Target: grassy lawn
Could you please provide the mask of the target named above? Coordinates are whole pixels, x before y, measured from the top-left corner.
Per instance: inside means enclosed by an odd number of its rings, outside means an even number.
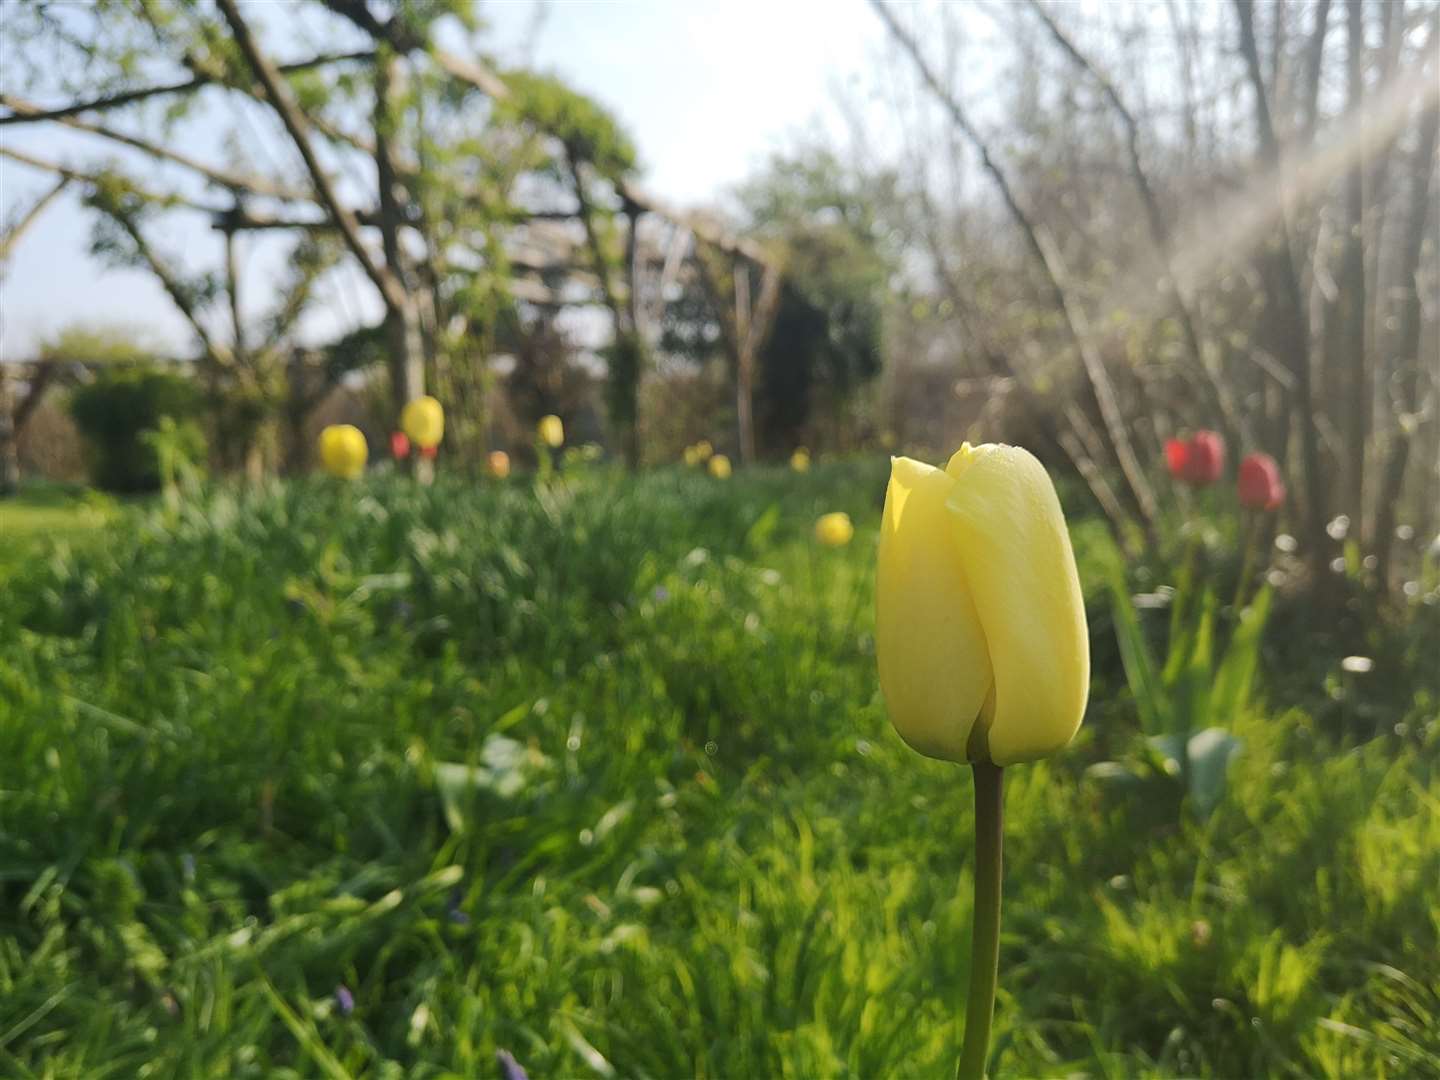
[[[60,485],[34,485],[23,489],[16,495],[0,499],[0,577],[15,570],[17,564],[34,551],[51,541],[74,543],[94,538],[97,530],[114,517],[115,507],[113,500],[88,489]]]
[[[929,1077],[952,1071],[969,956],[971,790],[965,771],[915,756],[891,730],[877,692],[872,633],[873,564],[885,463],[741,473],[727,483],[673,470],[628,479],[601,471],[537,492],[524,480],[478,485],[445,476],[429,490],[383,475],[348,486],[312,479],[247,491],[221,489],[176,512],[128,508],[92,542],[12,571],[0,613],[0,1074],[20,1076],[496,1076],[495,1050],[508,1049],[537,1077]],[[1075,746],[1053,760],[1008,771],[1006,913],[993,1071],[996,1076],[1427,1076],[1440,1060],[1440,736],[1432,674],[1419,647],[1375,656],[1388,696],[1358,703],[1379,719],[1361,732],[1338,725],[1283,688],[1330,679],[1339,658],[1312,648],[1307,676],[1265,652],[1256,703],[1223,721],[1245,744],[1209,817],[1098,784],[1091,769],[1135,738],[1141,712],[1121,669],[1104,583],[1110,548],[1096,522],[1075,521],[1094,642],[1093,705]],[[0,504],[7,539],[95,528],[83,507]],[[848,510],[858,531],[847,549],[820,549],[810,535],[817,514]]]

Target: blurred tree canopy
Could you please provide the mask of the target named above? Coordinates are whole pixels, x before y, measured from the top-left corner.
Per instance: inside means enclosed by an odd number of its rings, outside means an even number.
[[[788,450],[810,438],[805,433],[818,406],[838,420],[857,389],[880,373],[884,352],[884,323],[889,283],[897,268],[900,254],[878,209],[895,196],[896,179],[890,172],[871,177],[842,161],[834,149],[818,144],[774,156],[760,173],[747,181],[736,192],[744,223],[751,231],[774,241],[784,257],[786,276],[771,335],[762,351],[757,408],[764,443],[774,450]]]

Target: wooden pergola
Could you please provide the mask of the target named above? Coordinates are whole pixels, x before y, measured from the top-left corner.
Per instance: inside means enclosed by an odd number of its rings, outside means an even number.
[[[124,179],[126,195],[155,206],[179,206],[206,213],[226,240],[226,268],[234,324],[232,342],[222,342],[205,327],[185,290],[138,229],[124,225],[139,254],[196,333],[205,364],[236,371],[265,343],[248,342],[240,321],[233,239],[240,232],[264,230],[311,231],[337,235],[383,300],[392,391],[398,404],[423,392],[424,371],[419,302],[403,233],[420,227],[404,183],[419,171],[388,143],[391,100],[401,58],[421,53],[453,83],[499,103],[512,93],[503,80],[481,64],[419,39],[394,20],[382,20],[361,0],[325,0],[326,6],[369,36],[375,46],[277,65],[265,54],[234,0],[215,0],[247,65],[245,74],[187,56],[192,77],[51,107],[0,94],[0,127],[45,123],[90,133],[186,170],[222,195],[214,201],[183,196]],[[706,216],[684,211],[625,179],[612,186],[625,254],[617,275],[602,255],[582,161],[572,161],[575,206],[522,211],[501,237],[507,265],[505,288],[513,299],[540,310],[599,305],[611,314],[614,335],[630,334],[656,345],[666,297],[678,283],[699,285],[710,301],[735,381],[738,449],[742,462],[754,460],[755,438],[751,404],[758,356],[777,309],[783,268],[769,252]],[[109,114],[152,99],[191,94],[217,84],[273,108],[305,166],[307,184],[217,166],[112,125]],[[376,90],[374,130],[358,135],[302,110],[285,76],[341,65],[368,65]],[[38,216],[72,184],[97,192],[115,173],[50,160],[0,145],[3,157],[54,176],[56,181],[0,241],[0,263]],[[379,183],[374,204],[356,206],[344,201],[315,148],[319,138],[373,158]],[[13,457],[15,440],[55,372],[42,363],[11,368],[10,376],[29,386],[19,405],[0,418],[0,460]]]

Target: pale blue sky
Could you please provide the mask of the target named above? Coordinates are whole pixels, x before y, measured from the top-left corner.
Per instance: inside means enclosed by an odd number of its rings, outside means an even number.
[[[576,0],[548,4],[538,17],[534,0],[512,0],[481,6],[491,28],[485,46],[510,64],[526,61],[556,72],[609,106],[636,137],[649,189],[671,201],[692,206],[713,199],[795,135],[831,117],[835,85],[862,72],[882,41],[882,26],[861,0],[825,2],[608,2]],[[70,322],[132,324],[166,349],[188,350],[191,335],[147,272],[107,269],[88,255],[89,217],[73,194],[66,194],[20,242],[0,284],[0,357],[26,358],[38,342]],[[114,145],[87,135],[59,131],[48,129],[0,128],[0,144],[79,163],[114,156]],[[201,216],[172,215],[175,220],[156,237],[172,256],[195,266],[215,263],[220,246]],[[51,182],[42,174],[0,158],[0,213],[8,220]],[[367,284],[357,281],[329,298],[334,323],[343,326],[374,310]],[[246,264],[257,295],[278,271],[278,251],[252,247]],[[255,15],[275,24],[275,0],[250,0]],[[118,127],[130,117],[114,112],[107,118]],[[208,133],[191,131],[189,138],[202,143]],[[145,159],[121,157],[141,167]]]

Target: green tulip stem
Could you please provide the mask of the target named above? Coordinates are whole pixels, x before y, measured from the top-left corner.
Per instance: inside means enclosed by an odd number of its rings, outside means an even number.
[[[984,1080],[989,1046],[998,976],[1002,884],[1003,812],[1003,768],[989,762],[975,762],[973,766],[975,790],[975,821],[976,833],[971,970],[962,1047],[957,1070],[957,1080]]]

